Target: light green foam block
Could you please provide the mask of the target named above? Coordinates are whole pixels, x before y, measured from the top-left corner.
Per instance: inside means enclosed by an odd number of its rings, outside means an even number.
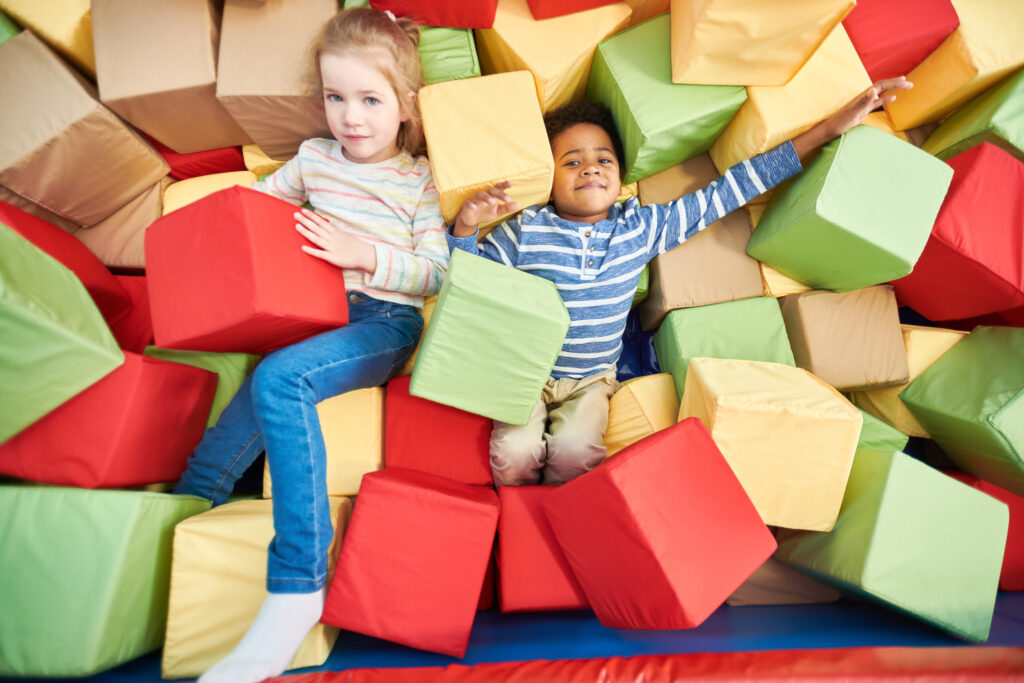
[[[0,597],[0,675],[51,677],[88,676],[123,663],[162,646],[167,612],[173,528],[179,521],[209,509],[210,502],[196,497],[146,492],[7,485],[0,488]]]
[[[0,440],[1,443],[111,372],[124,362],[124,356],[93,300],[76,276],[68,269],[5,225],[0,224],[0,362]]]
[[[411,394],[507,423],[521,425],[526,424],[556,361],[569,326],[569,316],[553,282],[459,250],[452,252],[451,262],[418,353],[410,384]]]
[[[891,451],[903,451],[908,444],[909,436],[883,421],[861,409],[863,420],[861,432],[857,444],[857,449],[867,449]]]
[[[8,39],[19,33],[21,29],[4,13],[0,10],[0,43],[2,43]]]
[[[630,183],[662,171],[708,150],[747,98],[746,89],[740,86],[673,84],[671,77],[670,50],[670,19],[666,13],[606,39],[600,43],[595,54],[588,81],[587,98],[606,104],[612,112],[624,147],[624,183]]]
[[[757,297],[702,306],[673,310],[665,317],[654,337],[655,352],[661,369],[672,374],[678,397],[682,397],[688,364],[691,358],[702,357],[772,362],[796,366],[777,298]]]
[[[932,133],[921,148],[941,159],[946,160],[983,142],[988,142],[1000,147],[1024,162],[1024,69],[1021,69],[960,108]]]
[[[989,636],[1010,515],[1005,504],[904,454],[891,451],[859,450],[856,454],[837,521],[831,532],[781,531],[776,558],[856,596],[878,602],[968,640],[982,642]]]
[[[909,274],[924,248],[954,172],[948,165],[910,144],[870,126],[855,127],[823,148],[820,155],[797,177],[776,189],[747,245],[748,255],[815,289],[849,291],[890,281]]]
[[[900,393],[899,397],[941,448],[960,468],[1018,495],[1024,495],[1024,328],[979,326],[944,354]]]

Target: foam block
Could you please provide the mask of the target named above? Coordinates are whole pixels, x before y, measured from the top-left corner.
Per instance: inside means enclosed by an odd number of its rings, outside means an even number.
[[[1018,495],[1024,495],[1024,352],[1024,328],[982,327],[977,328],[943,355],[901,392],[900,397],[940,447],[960,468]]]
[[[547,280],[456,249],[453,254],[429,327],[424,336],[410,384],[410,394],[512,424],[526,424],[559,353],[569,326],[569,316],[554,284]],[[461,369],[461,382],[451,383],[451,371],[457,367]]]
[[[422,343],[423,338],[429,325],[436,303],[437,299],[436,295],[424,297],[424,303],[423,307],[420,311],[424,321],[423,330],[416,348],[406,361],[399,373],[400,376],[411,375],[415,365],[415,361]]]
[[[630,25],[636,25],[654,17],[669,11],[670,7],[670,0],[626,0],[627,4],[632,8],[632,15],[630,21]]]
[[[958,470],[947,470],[947,474],[955,479],[989,495],[1006,504],[1009,510],[1009,525],[999,582],[999,589],[1005,591],[1024,591],[1024,498],[976,477]]]
[[[257,180],[257,176],[249,170],[242,170],[199,176],[175,182],[167,186],[163,194],[163,210],[162,215],[166,215],[218,191],[233,187],[249,187]]]
[[[40,3],[35,0],[1,0],[0,8],[23,27],[30,30],[64,58],[72,63],[90,77],[95,77],[96,73],[91,11],[89,3],[75,2]]]
[[[758,262],[764,295],[778,298],[789,295],[813,290],[811,287],[792,278],[763,262]],[[766,203],[753,203],[742,207],[748,218],[751,232],[756,228],[766,207]]]
[[[147,230],[145,243],[148,281],[157,346],[197,350],[245,352],[261,354],[347,323],[348,313],[344,288],[338,285],[338,268],[300,251],[305,239],[294,230],[294,205],[250,189],[235,187],[217,192],[159,219]],[[308,292],[318,292],[316,297],[307,296]]]
[[[18,33],[20,29],[7,15],[0,11],[0,43],[12,37]]]
[[[261,358],[253,354],[235,353],[223,353],[167,349],[149,345],[144,351],[145,355],[173,362],[181,363],[206,370],[217,375],[216,389],[206,424],[207,429],[214,425],[224,409],[237,392],[242,383]]]
[[[605,439],[605,443],[609,457],[638,441],[676,423],[679,405],[674,380],[670,373],[658,373],[633,378],[622,383],[609,401],[609,416]]]
[[[163,195],[173,181],[169,176],[165,176],[105,219],[88,228],[76,228],[72,234],[83,244],[107,267],[140,270],[145,268],[144,243],[145,230],[163,214]]]
[[[409,16],[415,19],[418,23],[430,26],[475,29],[490,28],[493,24],[498,0],[482,0],[468,4],[458,0],[370,0],[370,5],[378,9],[391,11],[398,16]]]
[[[778,558],[853,595],[881,603],[968,640],[984,642],[989,634],[1008,523],[1007,506],[899,452],[860,450],[855,458],[837,525],[830,533],[780,532]]]
[[[747,254],[816,289],[853,290],[896,279],[910,273],[925,247],[930,232],[952,178],[951,168],[933,157],[870,126],[857,126],[824,147],[821,153],[800,176],[775,192],[748,243]]]
[[[555,489],[544,486],[503,486],[498,488],[500,504],[497,551],[500,603],[502,612],[571,610],[585,609],[589,604],[567,561],[542,510],[543,503]]]
[[[424,650],[460,657],[465,653],[494,539],[498,517],[498,495],[488,487],[466,485],[428,474],[394,467],[366,475],[327,597],[322,622]]]
[[[760,567],[726,600],[726,604],[733,607],[768,605],[817,604],[836,602],[842,595],[833,588],[787,565],[772,556]]]
[[[169,175],[172,180],[181,180],[198,176],[231,171],[245,170],[245,166],[241,146],[234,146],[183,154],[179,154],[154,138],[143,135],[146,139],[169,165],[171,169]]]
[[[728,358],[774,362],[794,365],[795,361],[777,300],[768,297],[759,297],[731,302],[671,311],[654,336],[654,344],[660,368],[672,374],[678,396],[682,398],[689,361],[695,357]]]
[[[629,183],[659,172],[708,150],[747,98],[743,86],[708,86],[673,84],[669,56],[669,15],[662,16],[612,36],[598,44],[587,86],[587,98],[606,104],[611,109],[624,149],[624,158],[619,160],[624,169],[623,182]]]
[[[557,540],[599,621],[607,627],[636,629],[676,629],[697,627],[769,557],[777,545],[711,438],[697,420],[685,420],[636,443],[599,466],[549,493],[542,506]]]
[[[802,369],[776,363],[696,357],[690,363],[678,418],[697,417],[705,425],[767,525],[828,531],[836,520],[862,425],[861,413],[833,388]]]
[[[22,677],[82,677],[108,670],[162,646],[166,618],[173,529],[178,522],[208,509],[210,502],[191,496],[129,491],[93,491],[71,488],[0,485],[0,513],[5,521],[0,533],[0,546],[5,550],[0,565],[4,578],[0,586],[0,675]],[[55,562],[55,555],[69,560]]]
[[[865,411],[861,409],[861,415],[863,419],[863,424],[857,444],[857,449],[862,449],[902,451],[907,447],[910,437]]]
[[[153,334],[146,278],[144,275],[117,275],[116,277],[130,296],[132,303],[132,308],[128,316],[123,319],[111,329],[119,345],[122,349],[136,353],[142,353],[146,346],[153,344]]]
[[[1018,200],[1017,194],[1024,190],[1024,163],[991,143],[981,144],[950,159],[948,165],[953,169],[953,179],[926,245],[912,273],[893,282],[898,300],[932,321],[964,319],[1024,305],[1024,265],[1019,257],[1024,249],[1024,207]]]
[[[993,144],[1024,161],[1024,119],[1020,114],[1024,109],[1024,69],[1022,69],[976,97],[945,120],[924,142],[922,149],[942,159],[948,159],[983,142]]]

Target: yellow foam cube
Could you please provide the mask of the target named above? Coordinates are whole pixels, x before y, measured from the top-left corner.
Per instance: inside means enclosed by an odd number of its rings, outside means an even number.
[[[526,0],[499,0],[492,28],[475,30],[479,60],[483,74],[494,74],[522,70],[530,71],[535,79],[538,99],[544,112],[580,98],[584,95],[592,61],[598,43],[629,25],[631,10],[627,3],[621,2],[543,20],[534,20]]]
[[[257,176],[251,171],[232,171],[201,176],[180,180],[169,185],[163,193],[163,215],[167,214],[220,190],[236,186],[248,187],[257,180]]]
[[[632,12],[630,20],[630,25],[632,26],[669,11],[670,9],[670,0],[626,0],[627,4],[631,7]]]
[[[245,633],[268,594],[266,590],[267,549],[274,534],[271,500],[243,500],[222,505],[178,524],[174,531],[166,636],[162,656],[162,678],[195,677],[228,654]],[[318,623],[305,638],[288,668],[317,666],[325,662],[338,635],[338,629]],[[336,562],[341,541],[351,515],[351,500],[332,496],[330,504],[335,535],[328,552],[328,585]]]
[[[792,278],[782,273],[776,269],[762,262],[759,262],[764,295],[778,298],[803,292],[812,291],[811,287]],[[755,229],[766,208],[766,204],[748,204],[744,208],[749,218],[751,229]]]
[[[679,404],[672,375],[668,373],[659,373],[634,378],[624,382],[611,398],[609,406],[609,419],[605,439],[608,457],[636,442],[676,423]]]
[[[678,418],[698,417],[707,429],[766,524],[788,528],[830,531],[838,516],[862,424],[861,412],[833,388],[804,369],[776,363],[699,357],[690,359]]]
[[[437,301],[437,295],[424,297],[424,304],[421,313],[424,323],[419,342],[399,373],[400,376],[411,375],[413,371],[416,357],[420,348]]]
[[[48,0],[44,2],[37,0],[0,0],[0,9],[22,26],[31,30],[56,51],[94,79],[96,74],[90,0]]]
[[[273,173],[286,163],[287,159],[280,160],[272,158],[258,146],[254,144],[242,146],[243,161],[246,169],[259,176]]]
[[[755,3],[744,0],[671,0],[671,35],[672,79],[674,83],[776,86],[786,84],[818,49],[855,4],[854,0],[761,0]]]

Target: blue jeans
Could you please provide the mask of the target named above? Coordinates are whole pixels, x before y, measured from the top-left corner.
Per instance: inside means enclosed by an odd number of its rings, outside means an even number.
[[[381,385],[397,373],[414,350],[423,327],[422,317],[415,307],[382,301],[359,294],[349,293],[349,324],[275,351],[265,356],[190,456],[175,492],[208,498],[216,506],[226,501],[238,479],[265,448],[273,485],[273,512],[275,535],[268,552],[267,591],[274,593],[311,593],[325,585],[328,549],[333,536],[326,485],[326,454],[316,406],[318,402],[349,391]]]

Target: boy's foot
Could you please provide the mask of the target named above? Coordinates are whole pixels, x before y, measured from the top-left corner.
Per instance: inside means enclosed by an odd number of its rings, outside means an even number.
[[[215,664],[198,679],[198,683],[256,683],[283,673],[291,661],[307,634],[321,619],[327,589],[322,588],[314,593],[275,593],[269,594],[249,629],[235,648],[226,657]]]

